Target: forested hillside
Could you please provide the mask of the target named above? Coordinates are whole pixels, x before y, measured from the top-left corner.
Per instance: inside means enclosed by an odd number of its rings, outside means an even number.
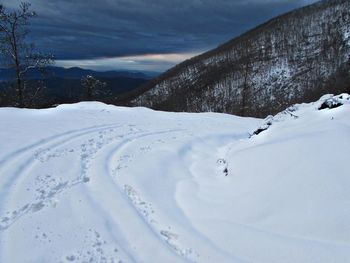
[[[296,10],[275,18],[215,49],[180,64],[143,86],[135,92],[131,93],[125,100],[129,105],[144,106],[162,110],[199,112],[212,111],[260,117],[275,113],[289,105],[300,102],[314,100],[326,93],[350,92],[350,0],[327,0]]]

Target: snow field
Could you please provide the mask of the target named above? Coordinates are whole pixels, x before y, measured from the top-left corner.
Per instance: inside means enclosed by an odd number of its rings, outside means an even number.
[[[2,128],[0,134],[0,262],[235,262],[347,262],[350,255],[350,179],[347,164],[347,154],[350,147],[350,111],[349,96],[344,93],[340,100],[344,105],[338,108],[318,110],[323,101],[332,96],[326,96],[316,103],[297,105],[287,111],[264,120],[211,113],[195,114],[158,112],[143,108],[121,108],[94,102],[63,105],[53,109],[39,110],[0,109]],[[250,136],[260,125],[269,128],[257,135]]]

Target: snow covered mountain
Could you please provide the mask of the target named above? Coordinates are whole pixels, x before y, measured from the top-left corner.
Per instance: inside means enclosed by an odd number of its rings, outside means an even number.
[[[92,102],[64,105],[51,109],[39,110],[0,108],[0,248],[0,263],[73,262],[216,262],[309,263],[350,262],[350,179],[348,165],[348,154],[350,147],[350,95],[344,94],[339,96],[326,95],[314,103],[296,105],[272,117],[265,119],[246,118],[216,113],[174,113],[158,112],[143,108],[123,108]]]
[[[129,98],[130,105],[144,106],[162,110],[194,112],[205,112],[209,111],[222,112],[247,116],[253,116],[264,117],[269,114],[274,114],[295,103],[313,101],[319,98],[322,94],[333,93],[350,92],[350,0],[325,0],[275,18],[215,49],[178,65],[134,92]]]

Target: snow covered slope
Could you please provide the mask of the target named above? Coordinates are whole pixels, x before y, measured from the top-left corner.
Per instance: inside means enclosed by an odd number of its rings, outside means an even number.
[[[348,95],[344,94],[326,105],[345,104],[336,108],[319,110],[321,104],[331,96],[324,97],[316,103],[297,105],[282,113],[264,120],[211,113],[195,114],[158,112],[143,108],[121,108],[94,102],[60,106],[54,109],[42,110],[22,110],[11,108],[0,108],[0,263],[48,262],[292,262],[348,262],[350,255],[350,181],[347,152],[350,147],[350,104]],[[261,125],[260,134],[252,135]]]
[[[350,93],[350,0],[323,0],[277,17],[212,50],[177,65],[168,71],[134,91],[129,99],[131,105],[147,107],[160,110],[185,112],[222,112],[247,116],[265,117],[269,114],[274,114],[295,103],[315,101],[325,93]]]

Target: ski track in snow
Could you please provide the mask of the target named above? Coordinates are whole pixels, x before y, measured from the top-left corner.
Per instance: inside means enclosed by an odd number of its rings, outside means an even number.
[[[95,126],[82,129],[73,130],[54,135],[22,148],[4,157],[0,161],[0,172],[5,173],[11,170],[12,176],[1,180],[1,198],[3,201],[0,205],[0,233],[5,231],[13,225],[20,219],[31,213],[36,213],[46,208],[55,206],[56,199],[61,194],[80,184],[88,183],[90,181],[89,172],[89,164],[96,154],[103,151],[110,143],[119,145],[107,156],[105,168],[101,173],[111,176],[115,175],[115,171],[111,170],[110,165],[111,159],[116,155],[120,155],[120,150],[127,147],[130,143],[136,143],[146,137],[161,135],[166,135],[171,137],[172,133],[184,131],[179,129],[175,130],[168,130],[156,132],[146,132],[140,131],[117,135],[104,140],[101,136],[107,132],[117,132],[119,127],[127,126],[132,128],[132,125],[124,125],[111,124],[107,125]],[[58,182],[49,175],[34,178],[39,186],[41,183],[43,187],[38,187],[36,190],[40,195],[30,202],[26,203],[18,209],[11,211],[6,211],[6,205],[9,199],[21,188],[23,178],[33,173],[31,171],[38,165],[44,164],[51,159],[59,158],[63,155],[74,154],[79,150],[68,146],[77,142],[88,140],[80,144],[81,150],[80,156],[81,166],[81,171],[80,175],[72,180]],[[186,261],[195,262],[199,256],[193,249],[182,247],[178,240],[178,234],[164,229],[158,229],[156,222],[150,217],[152,208],[145,206],[145,203],[136,191],[129,185],[122,186],[115,182],[113,182],[115,189],[119,191],[117,198],[127,201],[126,206],[134,207],[134,216],[138,216],[142,221],[151,231],[156,239],[165,246]],[[140,259],[134,259],[131,251],[125,251],[131,262],[141,262]],[[75,261],[80,257],[73,255],[67,255],[66,261]],[[144,152],[151,151],[151,146],[140,148],[140,152]],[[102,209],[100,211],[106,218],[110,217],[106,211]],[[84,193],[89,196],[90,200],[96,198],[87,191]],[[93,149],[87,149],[95,143],[97,147]],[[104,207],[100,204],[95,204],[94,207]],[[158,142],[165,143],[164,141],[158,139]],[[99,236],[96,230],[94,235]],[[62,151],[61,147],[65,147]]]
[[[16,192],[16,190],[12,188],[17,185],[23,176],[25,176],[26,170],[30,169],[38,160],[38,156],[45,156],[45,153],[50,152],[59,147],[74,140],[76,140],[84,136],[101,131],[109,130],[119,126],[116,125],[108,126],[99,127],[94,127],[73,131],[66,132],[46,139],[44,139],[39,142],[19,150],[2,159],[0,162],[0,173],[6,170],[6,166],[14,165],[17,167],[8,181],[1,183],[1,195],[6,195],[1,199],[4,200],[0,206],[0,210],[3,214],[2,204],[6,203],[6,196],[10,196],[10,192]],[[85,172],[83,170],[81,175],[74,181],[61,183],[52,188],[48,195],[40,201],[35,203],[26,204],[18,210],[12,212],[13,217],[9,220],[0,219],[2,222],[6,222],[6,224],[0,224],[0,230],[5,229],[8,227],[20,217],[29,212],[35,212],[41,210],[44,206],[45,201],[50,201],[46,199],[52,198],[63,190],[89,179],[83,176]],[[67,138],[60,139],[68,135],[72,135]],[[29,158],[24,156],[29,153]]]
[[[1,167],[1,171],[6,170],[6,166],[16,163],[17,168],[10,180],[4,183],[0,192],[5,193],[9,196],[11,192],[16,192],[15,187],[20,183],[21,177],[25,176],[29,169],[39,163],[45,163],[50,158],[59,158],[60,156],[56,154],[55,149],[59,148],[73,141],[78,141],[87,136],[96,134],[100,135],[106,132],[113,132],[121,125],[104,125],[100,127],[93,126],[89,128],[67,132],[44,139],[39,142],[17,151],[4,158],[0,161]],[[5,213],[11,215],[10,218],[6,216],[1,218],[0,231],[7,229],[19,219],[29,213],[35,213],[48,206],[52,201],[56,197],[62,192],[68,190],[76,185],[89,182],[90,178],[87,177],[88,171],[88,164],[93,155],[100,151],[107,145],[114,142],[118,142],[118,139],[123,139],[120,144],[124,145],[138,139],[149,136],[164,134],[169,134],[180,130],[171,130],[167,131],[154,132],[137,134],[136,131],[126,135],[118,135],[113,138],[109,138],[103,142],[97,142],[98,147],[91,152],[86,154],[86,142],[80,145],[84,149],[81,155],[81,164],[82,168],[80,176],[73,180],[69,181],[61,182],[50,188],[48,192],[42,193],[38,201],[31,202],[16,210]],[[184,252],[169,241],[174,238],[175,234],[161,230],[159,234],[165,236],[165,241],[179,254],[183,256],[188,252]],[[134,205],[135,191],[133,196],[130,191],[125,191],[125,195],[132,201],[128,203]],[[142,218],[146,218],[139,208],[135,206],[135,210],[139,213]],[[96,141],[96,136],[87,141],[91,143]],[[62,152],[74,152],[74,150],[66,150]],[[4,201],[2,204],[6,203],[6,198],[2,197]],[[24,157],[29,154],[28,158]],[[51,177],[47,177],[43,180],[50,178]],[[128,189],[132,189],[130,185]],[[70,257],[71,260],[75,257]]]
[[[345,262],[350,256],[345,227],[342,232],[332,235],[346,220],[348,213],[334,219],[331,214],[315,219],[321,221],[320,228],[302,232],[305,225],[286,221],[284,207],[274,195],[283,196],[277,186],[287,177],[276,176],[279,170],[264,174],[263,178],[259,177],[253,166],[262,167],[258,173],[267,168],[263,164],[270,161],[258,151],[264,151],[284,144],[297,145],[298,141],[309,142],[315,137],[327,136],[330,128],[304,130],[306,126],[302,118],[293,120],[293,125],[301,125],[303,132],[295,138],[294,133],[283,135],[275,132],[272,140],[264,137],[283,127],[285,120],[274,122],[270,129],[248,140],[250,133],[261,124],[261,120],[214,114],[186,114],[160,113],[142,109],[121,109],[99,104],[89,103],[70,106],[73,116],[52,108],[53,118],[63,116],[69,120],[97,117],[87,124],[61,127],[53,135],[38,128],[38,135],[33,134],[32,139],[25,145],[18,144],[11,153],[0,152],[0,262],[22,263],[29,262],[153,262],[329,262],[336,255],[334,262]],[[310,111],[314,122],[322,121],[320,127],[324,126],[324,119],[332,120],[342,116],[340,110],[316,112],[314,108],[303,105],[299,114]],[[348,125],[343,119],[334,130],[342,129],[344,133],[337,132],[345,146]],[[322,195],[310,196],[311,200],[316,200],[309,209],[323,202]],[[330,226],[330,233],[323,227],[333,220],[341,220]],[[17,131],[17,123],[12,127],[9,120],[9,133]],[[329,185],[327,177],[323,176],[320,185]],[[303,213],[296,210],[296,223]],[[291,163],[299,161],[291,154]],[[348,177],[340,177],[345,186]],[[310,215],[306,213],[304,221],[310,220]],[[251,165],[245,161],[255,157]],[[272,256],[271,250],[280,251]],[[289,168],[293,170],[293,165],[287,163]],[[275,221],[276,214],[282,218]],[[262,186],[267,189],[259,193]]]

